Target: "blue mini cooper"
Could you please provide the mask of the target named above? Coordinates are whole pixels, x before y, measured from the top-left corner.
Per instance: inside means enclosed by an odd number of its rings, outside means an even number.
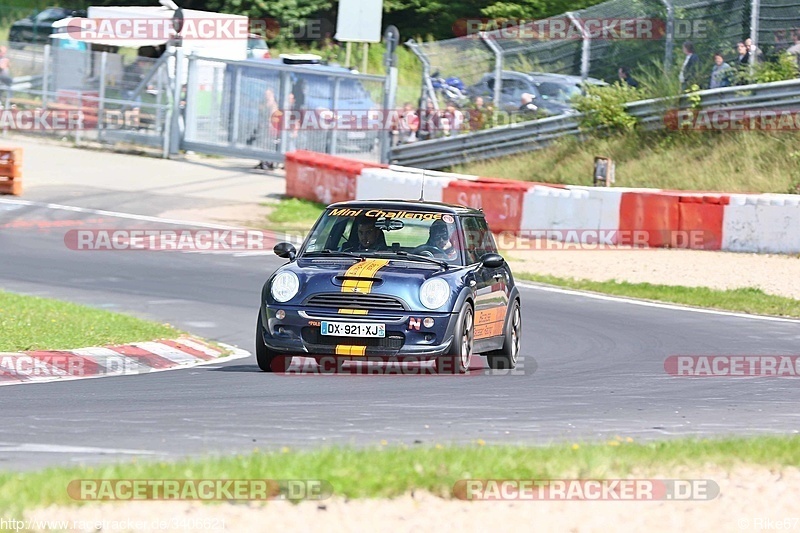
[[[514,369],[520,352],[521,318],[519,293],[507,262],[497,252],[495,241],[482,211],[453,205],[420,201],[380,201],[348,201],[329,206],[315,225],[298,252],[289,242],[275,245],[275,254],[290,261],[276,270],[263,287],[256,333],[256,356],[259,367],[266,372],[285,371],[295,355],[336,362],[338,370],[347,360],[435,361],[439,373],[463,373],[469,368],[472,354],[485,354],[492,369]]]

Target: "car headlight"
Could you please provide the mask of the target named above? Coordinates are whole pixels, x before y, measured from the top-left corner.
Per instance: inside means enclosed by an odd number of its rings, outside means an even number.
[[[446,303],[450,295],[450,288],[447,282],[440,278],[434,278],[423,283],[420,289],[420,302],[427,308],[433,310],[437,309]]]
[[[291,271],[286,271],[278,274],[273,280],[271,287],[271,293],[273,298],[280,303],[288,301],[296,295],[299,289],[299,281],[297,276]]]

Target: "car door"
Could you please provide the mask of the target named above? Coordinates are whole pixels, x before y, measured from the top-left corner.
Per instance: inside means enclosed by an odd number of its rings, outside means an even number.
[[[480,216],[471,216],[463,218],[467,263],[476,265],[475,274],[475,326],[474,337],[475,341],[490,340],[503,334],[503,328],[508,305],[508,281],[506,277],[507,269],[503,266],[496,268],[488,268],[480,265],[481,257],[489,253],[497,253],[497,248],[492,234],[484,217]],[[476,350],[480,349],[479,345]]]

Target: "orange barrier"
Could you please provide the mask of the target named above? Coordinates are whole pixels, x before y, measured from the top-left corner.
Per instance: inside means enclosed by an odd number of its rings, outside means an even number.
[[[386,165],[357,161],[319,153],[301,150],[285,154],[286,188],[286,195],[290,197],[301,198],[321,203],[327,204],[356,199],[356,180],[364,168],[388,168]]]
[[[672,244],[677,247],[708,250],[722,250],[724,206],[729,204],[730,196],[686,195],[688,196],[679,196],[679,232],[676,238],[685,240],[681,242]]]
[[[658,247],[668,247],[672,245],[673,238],[679,228],[679,196],[667,193],[655,192],[624,192],[621,197],[620,208],[619,228],[620,232],[619,244],[624,245]]]
[[[500,180],[485,180],[481,178],[476,181],[453,181],[443,190],[442,201],[446,203],[457,204],[475,208],[484,208],[486,219],[493,231],[509,231],[518,232],[521,228],[524,195],[535,184],[531,183]]]
[[[0,194],[11,194],[17,196],[22,195],[22,166],[23,152],[22,148],[0,148]]]

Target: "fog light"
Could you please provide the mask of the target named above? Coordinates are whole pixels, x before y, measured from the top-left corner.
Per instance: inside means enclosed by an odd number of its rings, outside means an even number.
[[[429,328],[433,327],[434,323],[434,319],[430,317],[428,317],[423,320],[423,326],[427,328]]]
[[[433,334],[425,334],[424,336],[424,340],[427,342],[433,341],[435,337]]]
[[[278,320],[281,320],[285,318],[285,314],[286,315],[284,310],[278,310],[275,315]]]
[[[278,330],[278,334],[282,335],[286,333],[285,329],[283,327],[279,327]]]

